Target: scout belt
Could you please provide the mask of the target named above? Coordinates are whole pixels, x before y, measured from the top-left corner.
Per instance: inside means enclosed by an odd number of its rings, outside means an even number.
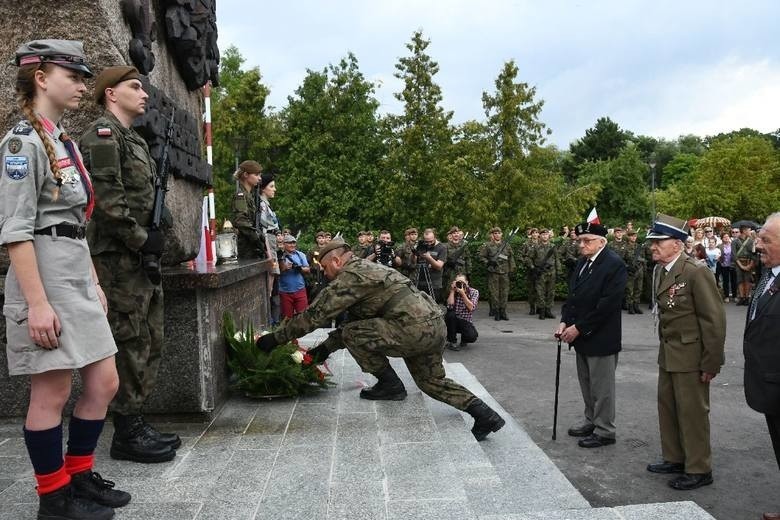
[[[64,237],[82,240],[86,238],[86,226],[79,226],[71,224],[62,223],[60,224],[54,225],[44,228],[35,230],[34,235],[47,235],[55,237]]]

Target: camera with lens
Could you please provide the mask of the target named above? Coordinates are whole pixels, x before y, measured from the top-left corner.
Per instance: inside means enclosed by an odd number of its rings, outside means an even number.
[[[430,252],[434,249],[433,245],[428,243],[423,240],[419,240],[415,248],[415,253],[418,257],[426,253]]]
[[[379,240],[376,245],[375,249],[376,253],[376,262],[385,266],[392,267],[393,265],[395,254],[393,241]]]
[[[457,289],[463,289],[465,288],[465,284],[463,281],[457,280],[459,281],[456,281],[455,285]]]

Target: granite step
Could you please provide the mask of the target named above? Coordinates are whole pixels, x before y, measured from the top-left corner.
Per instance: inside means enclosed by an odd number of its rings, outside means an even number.
[[[447,374],[471,390],[508,420],[505,427],[479,444],[470,433],[472,417],[420,393],[401,359],[391,361],[408,388],[408,399],[397,403],[360,400],[359,390],[374,383],[374,377],[363,373],[350,355],[342,349],[327,361],[336,387],[306,397],[267,401],[233,397],[211,423],[158,423],[160,429],[180,432],[184,441],[174,462],[147,465],[111,460],[107,455],[112,431],[109,423],[98,447],[96,470],[134,495],[131,504],[116,511],[117,520],[225,520],[279,520],[321,518],[327,520],[453,520],[607,520],[684,519],[701,520],[713,518],[691,502],[631,505],[611,508],[593,508],[525,432],[462,364],[446,364]],[[0,423],[0,520],[34,518],[37,505],[33,479],[18,423]],[[305,337],[301,344],[310,346],[324,339],[326,329]]]

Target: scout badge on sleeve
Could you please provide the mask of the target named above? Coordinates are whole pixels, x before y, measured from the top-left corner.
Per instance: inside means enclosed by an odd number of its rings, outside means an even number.
[[[29,162],[27,156],[5,156],[5,170],[9,178],[16,180],[22,180],[27,176],[29,169]]]
[[[17,137],[12,137],[8,142],[8,149],[11,154],[16,154],[20,152],[22,148],[22,140]]]

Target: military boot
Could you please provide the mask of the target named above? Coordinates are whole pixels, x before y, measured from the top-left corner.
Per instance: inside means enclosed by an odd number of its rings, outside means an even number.
[[[99,473],[89,470],[71,475],[71,484],[75,496],[90,500],[96,503],[107,507],[116,508],[126,505],[131,500],[131,496],[128,492],[113,489],[116,484],[112,481],[103,479]]]
[[[631,315],[635,314],[635,306],[631,304],[629,304],[628,307],[628,314]]]
[[[407,395],[404,385],[392,367],[389,365],[378,373],[373,374],[378,380],[376,384],[369,388],[361,390],[359,398],[371,400],[392,400],[397,401],[404,400]]]
[[[545,313],[545,309],[542,307],[538,307],[538,317],[540,320],[544,320],[546,316]]]
[[[508,316],[507,318],[506,310],[502,308],[500,312],[500,319],[506,321],[508,321]]]
[[[493,317],[495,315],[495,311],[491,305],[489,309],[489,313],[488,315],[489,317]]]
[[[501,315],[499,310],[496,310],[494,314],[494,321],[498,321],[501,319]]]
[[[545,308],[544,311],[545,318],[555,319],[553,318],[557,317],[552,313],[551,308]]]
[[[170,446],[150,436],[145,430],[143,418],[139,415],[128,415],[114,414],[114,423],[115,429],[110,450],[110,456],[115,459],[146,463],[166,462],[172,460],[177,452]]]
[[[529,315],[536,315],[537,313],[537,311],[536,306],[532,305],[530,305],[529,310]]]
[[[635,314],[643,314],[643,311],[640,309],[638,304],[636,303],[634,304],[633,305],[633,310]]]
[[[499,431],[505,424],[505,420],[479,398],[475,398],[465,411],[474,417],[475,421],[471,431],[477,441],[481,441],[485,439],[489,433]]]
[[[114,517],[114,512],[112,508],[101,505],[87,499],[76,497],[73,487],[69,484],[52,492],[41,495],[39,501],[38,520],[108,520]]]
[[[174,449],[178,449],[181,445],[181,439],[176,433],[164,433],[157,430],[142,417],[144,425],[144,430],[147,435],[162,443],[170,446]]]

